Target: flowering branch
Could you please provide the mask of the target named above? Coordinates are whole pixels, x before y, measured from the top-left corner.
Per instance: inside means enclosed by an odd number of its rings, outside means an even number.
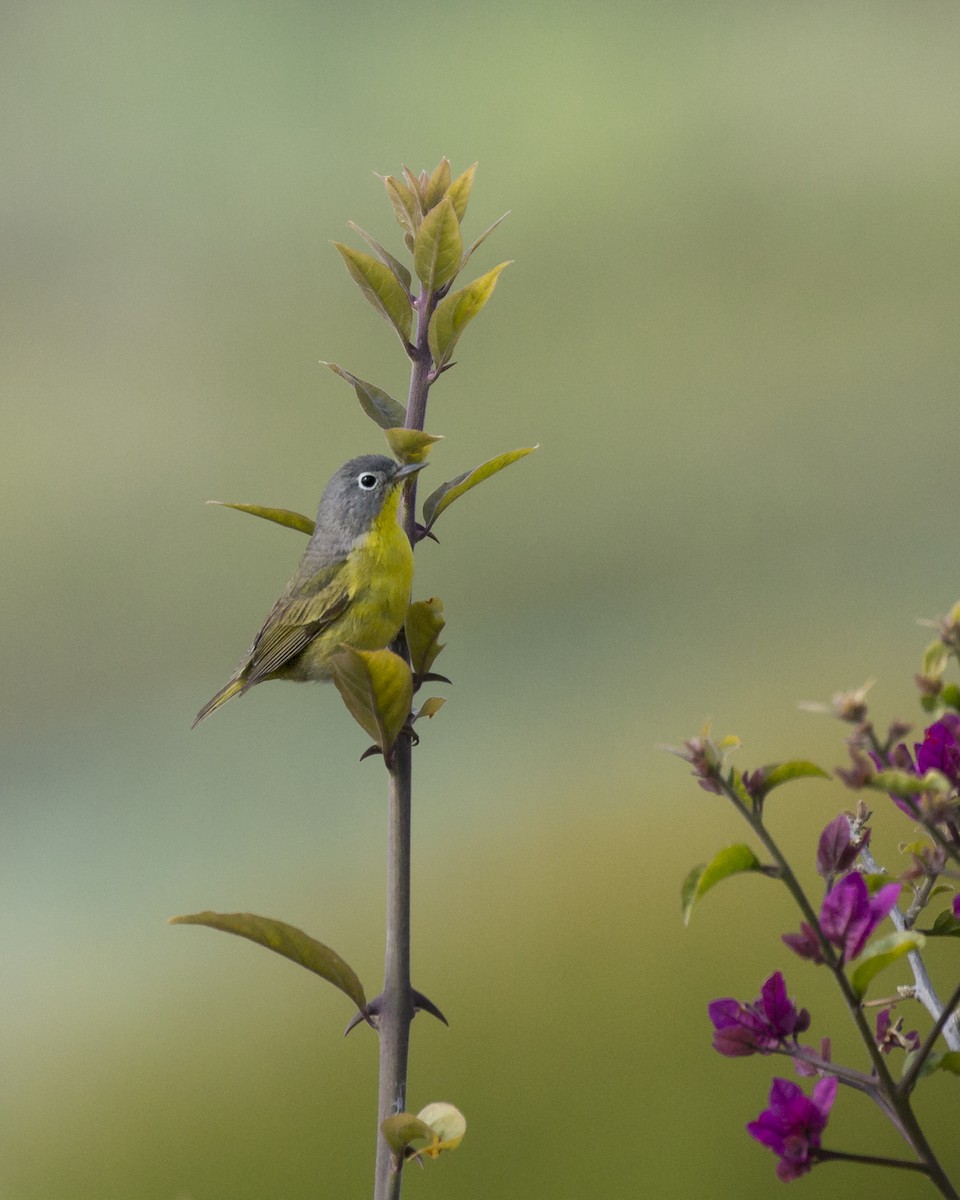
[[[923,708],[938,715],[911,752],[902,741],[910,727],[894,721],[882,739],[869,719],[865,688],[833,698],[833,714],[856,728],[847,742],[852,764],[835,772],[849,788],[886,791],[899,809],[921,825],[929,840],[905,847],[913,862],[892,881],[877,864],[870,849],[870,812],[861,798],[853,813],[841,813],[820,833],[816,867],[826,886],[817,912],[765,820],[764,807],[772,790],[801,777],[829,777],[817,765],[799,760],[744,773],[726,763],[739,741],[731,736],[715,743],[706,730],[677,751],[692,767],[702,789],[726,798],[748,825],[771,861],[763,864],[746,844],[730,847],[690,873],[683,887],[685,919],[705,892],[730,875],[752,870],[784,884],[802,916],[799,931],[783,934],[783,942],[800,957],[828,969],[859,1034],[871,1066],[869,1074],[832,1061],[829,1038],[824,1038],[819,1053],[799,1041],[810,1025],[810,1013],[791,1002],[780,971],[767,978],[756,1001],[714,1000],[707,1009],[714,1028],[714,1049],[728,1057],[773,1053],[790,1058],[799,1074],[819,1077],[810,1096],[796,1083],[774,1078],[767,1108],[747,1127],[752,1136],[776,1154],[778,1177],[788,1182],[824,1161],[851,1161],[924,1173],[945,1198],[958,1200],[958,1192],[929,1144],[910,1103],[916,1083],[937,1068],[960,1074],[960,983],[945,1005],[940,1004],[920,955],[926,936],[960,936],[960,895],[921,932],[916,923],[934,899],[960,877],[960,773],[960,688],[942,680],[947,661],[960,658],[960,603],[940,627],[940,640],[927,649],[919,682]],[[915,1161],[822,1148],[821,1141],[840,1083],[873,1099],[914,1152]],[[915,983],[883,1001],[867,1001],[866,994],[875,977],[904,957],[911,963]],[[894,1005],[916,996],[935,1019],[924,1040],[891,1015]],[[898,1051],[908,1054],[899,1083],[893,1077],[887,1058]],[[875,1029],[867,1022],[866,1007],[879,1007]],[[906,890],[913,893],[905,913],[896,905]],[[894,932],[873,937],[889,919]],[[936,1049],[943,1038],[949,1050]]]

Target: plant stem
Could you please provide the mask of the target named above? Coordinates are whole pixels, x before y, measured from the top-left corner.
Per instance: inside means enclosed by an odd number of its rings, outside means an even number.
[[[927,1010],[937,1023],[938,1032],[942,1031],[945,1041],[951,1050],[960,1049],[960,1017],[949,1008],[945,1011],[926,969],[920,954],[916,950],[908,952],[907,957],[914,976],[916,998]],[[863,848],[859,856],[865,867],[872,873],[879,873],[881,869],[868,848]],[[890,914],[891,922],[898,931],[903,931],[906,927],[906,923],[898,908],[894,907]]]
[[[779,868],[781,877],[807,921],[816,932],[826,964],[832,973],[868,1053],[877,1079],[871,1097],[885,1113],[917,1156],[932,1182],[948,1200],[960,1200],[960,1196],[944,1171],[927,1140],[905,1093],[901,1092],[891,1075],[885,1059],[877,1045],[858,998],[833,948],[824,936],[817,916],[799,881],[760,815],[749,810],[728,782],[719,772],[713,778],[751,827]]]
[[[820,1149],[816,1156],[818,1161],[839,1161],[852,1162],[860,1164],[883,1166],[918,1172],[926,1173],[927,1169],[922,1163],[871,1155],[867,1155]]]
[[[900,1089],[906,1094],[912,1089],[926,1060],[932,1051],[939,1036],[943,1034],[946,1040],[949,1027],[948,1022],[955,1022],[957,1006],[960,1002],[960,985],[958,985],[938,1017],[936,1022],[899,1083]],[[955,1048],[951,1043],[951,1050]]]
[[[386,942],[383,991],[379,1024],[380,1046],[375,1200],[399,1200],[403,1165],[379,1131],[382,1120],[405,1109],[410,1024],[415,1014],[410,972],[411,929],[410,924],[410,875],[412,804],[412,741],[401,734],[395,746],[389,772],[388,809]],[[423,291],[414,303],[418,314],[416,342],[413,346],[406,428],[423,430],[430,383],[431,360],[427,332],[436,297]],[[416,546],[416,477],[411,478],[405,487],[402,500],[401,521],[412,546]],[[402,629],[392,649],[410,662]]]
[[[410,974],[410,880],[412,748],[409,738],[400,738],[394,750],[394,763],[389,776],[387,854],[387,908],[384,980],[379,1023],[380,1049],[375,1200],[395,1200],[400,1195],[401,1173],[396,1167],[394,1153],[379,1131],[379,1125],[387,1117],[405,1109],[409,1030],[414,1013]]]

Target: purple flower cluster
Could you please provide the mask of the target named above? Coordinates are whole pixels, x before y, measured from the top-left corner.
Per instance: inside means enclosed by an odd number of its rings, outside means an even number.
[[[921,777],[932,769],[939,771],[948,779],[954,788],[960,787],[960,714],[948,712],[924,731],[923,741],[915,743],[913,757],[905,743],[898,744],[890,755],[890,762],[896,767]],[[914,819],[918,816],[916,804],[892,794],[891,799],[907,815]],[[881,769],[887,765],[875,754],[870,754],[876,766]]]
[[[770,1149],[778,1156],[777,1175],[785,1183],[807,1173],[817,1160],[822,1134],[837,1093],[838,1083],[836,1078],[830,1077],[817,1081],[809,1098],[796,1083],[778,1078],[773,1079],[769,1099],[769,1107],[747,1126],[749,1133],[759,1142]]]
[[[895,906],[902,886],[894,883],[882,887],[872,898],[862,876],[856,872],[851,872],[842,878],[824,897],[819,916],[820,927],[825,939],[840,950],[843,961],[850,961],[861,953],[869,937]],[[820,942],[813,928],[807,922],[802,922],[800,933],[783,934],[783,941],[798,955],[820,964],[824,961]]]
[[[931,769],[936,769],[945,775],[955,787],[960,785],[960,715],[948,711],[938,721],[925,730],[923,742],[915,744],[916,765],[918,774],[922,775]]]
[[[763,983],[760,996],[754,1003],[745,1005],[734,999],[724,998],[711,1002],[707,1009],[715,1030],[713,1045],[718,1052],[731,1058],[756,1054],[769,1054],[784,1046],[789,1038],[795,1046],[797,1034],[804,1032],[810,1025],[810,1015],[806,1009],[798,1010],[788,996],[784,979],[780,972],[776,972]]]

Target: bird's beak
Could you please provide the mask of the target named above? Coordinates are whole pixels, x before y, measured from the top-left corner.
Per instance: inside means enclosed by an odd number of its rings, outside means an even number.
[[[415,474],[428,465],[425,461],[421,463],[408,463],[400,466],[393,477],[394,481],[403,480]]]

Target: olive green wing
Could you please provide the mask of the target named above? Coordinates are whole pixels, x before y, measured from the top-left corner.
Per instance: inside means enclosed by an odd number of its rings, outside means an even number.
[[[274,606],[253,644],[248,661],[242,673],[244,690],[277,671],[303,651],[313,640],[346,612],[352,598],[343,578],[343,561],[324,567],[306,580],[294,580]]]

